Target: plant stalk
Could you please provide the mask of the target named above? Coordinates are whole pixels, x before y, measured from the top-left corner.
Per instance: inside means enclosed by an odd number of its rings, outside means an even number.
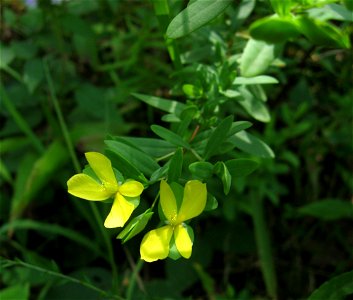
[[[166,34],[165,33],[168,27],[170,20],[170,12],[168,0],[151,0],[154,8],[154,11],[159,23],[160,29],[163,34],[166,46],[170,57],[173,63],[176,70],[179,70],[182,66],[181,62],[179,49],[174,39],[167,38]]]
[[[264,211],[264,198],[258,193],[253,193],[251,201],[252,201],[252,216],[253,220],[258,253],[260,261],[261,269],[267,292],[268,295],[273,299],[277,299],[277,281],[275,268],[271,244],[271,240],[267,224],[266,223]]]
[[[74,165],[74,167],[77,173],[81,173],[81,169],[78,158],[74,150],[74,147],[70,137],[69,131],[63,116],[56,94],[50,73],[46,60],[43,61],[44,70],[47,80],[50,92],[51,97],[59,122],[66,144]],[[102,218],[97,208],[96,203],[89,201],[91,209],[98,226],[100,230],[107,249],[109,259],[112,271],[112,286],[114,291],[118,293],[118,274],[117,267],[115,262],[112,244],[110,241],[110,238],[106,230],[102,226],[103,222]]]

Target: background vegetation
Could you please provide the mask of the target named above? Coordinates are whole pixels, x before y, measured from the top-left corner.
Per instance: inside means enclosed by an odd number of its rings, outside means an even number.
[[[1,4],[1,104],[0,183],[1,299],[302,299],[312,295],[312,299],[342,299],[353,292],[352,167],[352,101],[353,97],[351,37],[352,27],[351,1],[293,1],[292,7],[278,5],[279,1],[234,0],[210,22],[190,34],[182,33],[180,38],[173,39],[174,32],[165,33],[169,23],[187,5],[187,1],[169,1],[169,16],[159,12],[165,1],[133,1],[105,0],[37,1],[3,0]],[[167,260],[149,264],[139,262],[140,235],[124,244],[115,239],[120,229],[103,229],[103,222],[96,222],[107,214],[110,205],[91,206],[89,202],[68,196],[66,182],[85,162],[83,153],[87,151],[105,152],[104,139],[116,136],[157,138],[149,125],[156,124],[174,130],[173,114],[164,114],[158,105],[151,106],[151,96],[177,100],[181,103],[196,105],[203,113],[197,122],[206,128],[215,128],[226,116],[233,115],[235,120],[252,122],[249,132],[269,145],[265,153],[242,147],[243,152],[217,153],[218,157],[250,158],[258,164],[258,169],[248,176],[234,177],[226,196],[227,181],[222,174],[207,181],[208,187],[218,201],[218,208],[204,213],[194,225],[195,237],[192,257],[188,260]],[[302,22],[300,32],[293,28],[287,9],[298,18],[309,15],[313,23]],[[144,203],[152,203],[155,195],[149,190],[143,194]],[[280,21],[266,19],[275,12],[281,16]],[[248,88],[247,78],[257,78],[255,84]],[[184,167],[192,162],[185,156]],[[326,281],[326,285],[313,294]]]

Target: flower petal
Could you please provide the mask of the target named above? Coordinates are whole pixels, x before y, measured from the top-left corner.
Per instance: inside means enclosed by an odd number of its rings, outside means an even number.
[[[86,153],[85,154],[86,158],[89,163],[90,166],[98,177],[102,182],[107,190],[111,191],[113,193],[117,192],[118,186],[114,172],[112,168],[111,161],[104,155],[100,153],[96,152],[88,152]]]
[[[111,195],[111,193],[105,189],[105,187],[86,174],[76,174],[69,179],[67,183],[68,187],[68,192],[75,196],[83,199],[96,201],[108,199]]]
[[[106,228],[110,228],[123,227],[126,222],[130,217],[132,213],[135,208],[135,206],[124,198],[120,193],[117,193],[117,194],[114,200],[111,210],[106,219],[104,225]]]
[[[169,185],[166,181],[162,180],[160,184],[160,201],[162,210],[165,216],[168,220],[170,223],[174,224],[177,216],[177,205],[174,193]]]
[[[192,251],[192,246],[193,244],[191,239],[188,233],[186,228],[181,224],[177,226],[176,225],[174,232],[174,237],[176,246],[181,256],[188,259],[191,255]]]
[[[169,251],[169,246],[171,238],[173,231],[173,227],[169,225],[153,230],[147,233],[144,237],[141,243],[140,250],[141,259],[142,259],[148,262],[152,262],[160,259],[164,259],[168,257]]]
[[[207,197],[207,193],[206,184],[203,183],[197,180],[191,180],[186,183],[184,190],[184,194],[182,204],[179,211],[177,218],[177,224],[189,219],[193,218],[199,215],[204,210],[206,203]]]
[[[129,197],[135,197],[140,196],[144,188],[144,186],[139,182],[132,180],[134,181],[128,181],[123,184],[119,187],[119,192],[123,195]]]

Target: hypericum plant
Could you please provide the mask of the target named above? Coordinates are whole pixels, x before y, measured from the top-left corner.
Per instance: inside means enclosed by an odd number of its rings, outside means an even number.
[[[138,197],[144,188],[149,189],[151,185],[160,184],[160,191],[147,209],[131,219],[117,237],[124,243],[144,230],[155,212],[155,207],[159,197],[158,212],[161,225],[146,233],[141,242],[140,253],[142,259],[149,262],[169,257],[173,259],[187,258],[191,256],[194,237],[192,229],[186,222],[205,211],[214,210],[218,205],[217,199],[232,192],[235,187],[234,181],[251,173],[259,166],[262,158],[274,158],[274,152],[262,140],[247,131],[252,125],[248,117],[264,123],[271,121],[271,115],[266,104],[268,99],[265,86],[280,83],[275,77],[265,75],[268,69],[279,65],[277,58],[284,43],[302,35],[315,44],[346,48],[350,47],[349,37],[311,10],[317,8],[314,1],[270,1],[277,15],[255,21],[250,27],[249,34],[244,37],[225,37],[211,27],[202,27],[219,16],[231,4],[230,0],[213,1],[209,0],[193,1],[170,22],[170,8],[167,0],[158,0],[153,3],[175,71],[171,75],[175,82],[170,91],[170,99],[137,93],[131,94],[144,103],[165,113],[161,119],[170,126],[151,125],[151,130],[159,138],[110,136],[105,141],[106,149],[104,159],[105,169],[95,165],[86,154],[90,167],[82,174],[76,175],[68,181],[69,193],[90,200],[100,200],[115,197],[112,210],[105,223],[106,227],[124,226],[138,204],[138,200],[126,197]],[[264,218],[262,198],[252,197],[249,213],[253,219],[265,283],[270,296],[276,297],[277,283],[269,236]],[[180,53],[180,47],[190,45],[177,40],[198,29],[200,33],[192,42],[197,48]],[[254,8],[254,2],[248,1],[236,14],[247,17]],[[241,44],[239,48],[229,46],[229,41]],[[229,20],[231,27],[236,29],[238,25]],[[88,190],[98,197],[88,196]],[[326,4],[333,1],[322,1]]]

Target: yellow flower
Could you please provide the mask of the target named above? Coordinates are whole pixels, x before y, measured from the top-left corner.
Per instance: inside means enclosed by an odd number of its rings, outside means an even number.
[[[100,183],[88,175],[83,173],[75,175],[69,179],[67,183],[68,187],[68,192],[73,195],[80,198],[93,201],[102,201],[114,197],[114,201],[111,210],[106,219],[104,225],[107,228],[123,227],[137,205],[136,205],[124,197],[139,197],[141,194],[144,188],[142,184],[134,180],[128,181],[120,185],[117,181],[110,160],[102,154],[95,152],[88,152],[84,154],[90,166],[100,181]]]
[[[140,250],[141,258],[146,261],[149,262],[167,258],[169,254],[171,238],[174,232],[175,243],[178,251],[183,258],[190,258],[192,251],[192,241],[183,222],[199,215],[205,209],[207,194],[206,185],[197,180],[191,180],[186,183],[184,190],[183,198],[180,209],[178,210],[176,199],[174,194],[170,186],[165,181],[161,181],[160,186],[160,201],[162,210],[167,220],[167,225],[151,231],[146,234],[142,240]]]

